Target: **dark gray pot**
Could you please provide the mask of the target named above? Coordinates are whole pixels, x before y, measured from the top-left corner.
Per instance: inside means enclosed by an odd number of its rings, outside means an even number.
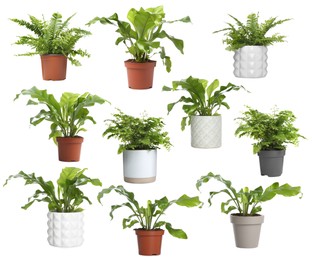
[[[270,151],[260,151],[258,154],[259,158],[261,175],[266,175],[270,177],[276,177],[281,175],[283,171],[283,163],[285,154],[285,150],[272,150]]]

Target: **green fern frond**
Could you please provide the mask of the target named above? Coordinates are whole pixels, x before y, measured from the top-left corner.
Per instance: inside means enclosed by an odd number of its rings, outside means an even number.
[[[16,18],[10,19],[10,20],[18,24],[18,25],[26,27],[28,29],[36,34],[36,35],[41,36],[42,34],[42,27],[44,27],[40,25],[43,25],[36,19],[32,16],[29,16],[31,21],[31,23],[28,22],[24,20],[18,19],[14,19]]]
[[[225,50],[234,51],[244,46],[266,46],[271,45],[277,42],[284,42],[286,37],[287,36],[280,35],[276,33],[271,36],[266,36],[267,32],[278,25],[290,20],[292,19],[277,20],[277,17],[273,17],[269,19],[264,21],[263,23],[259,23],[259,14],[252,13],[247,16],[246,24],[243,23],[235,17],[231,15],[229,15],[235,22],[236,24],[227,23],[228,27],[214,32],[213,33],[223,32],[226,37],[223,41],[227,46]]]
[[[47,22],[43,16],[42,20],[38,19],[33,16],[29,16],[30,22],[22,20],[16,19],[9,19],[16,23],[27,28],[35,34],[35,36],[30,35],[24,36],[19,36],[15,44],[20,45],[27,45],[35,51],[17,55],[20,56],[31,56],[37,54],[41,55],[50,54],[61,54],[66,56],[70,60],[72,64],[77,66],[81,65],[79,61],[72,57],[76,56],[87,57],[91,56],[85,51],[80,50],[82,49],[75,50],[75,46],[78,41],[82,38],[91,34],[89,31],[78,28],[68,28],[69,22],[73,18],[75,14],[74,14],[68,18],[63,22],[62,19],[62,15],[59,13],[53,13],[52,17]]]

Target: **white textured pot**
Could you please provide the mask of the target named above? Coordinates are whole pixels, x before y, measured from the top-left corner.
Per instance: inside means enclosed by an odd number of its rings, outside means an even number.
[[[195,148],[216,148],[221,147],[222,133],[222,120],[221,116],[191,116],[191,146]]]
[[[234,76],[242,78],[259,78],[267,76],[267,65],[268,67],[267,58],[268,58],[267,53],[268,49],[264,46],[245,46],[234,52]]]
[[[83,241],[83,212],[64,213],[54,212],[48,212],[48,241],[50,245],[58,247],[76,247],[82,245]]]
[[[154,150],[127,150],[123,152],[123,163],[124,181],[132,183],[148,183],[156,181],[157,161],[157,149]]]
[[[259,237],[260,239],[261,226],[264,221],[264,217],[263,215],[251,216],[241,216],[233,214],[230,217],[234,232],[236,246],[240,248],[254,248],[258,247]]]

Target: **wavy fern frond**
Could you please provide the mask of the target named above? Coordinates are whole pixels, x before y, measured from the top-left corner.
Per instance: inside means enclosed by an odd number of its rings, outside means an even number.
[[[259,14],[252,13],[247,16],[246,24],[243,23],[235,17],[231,15],[229,15],[235,22],[236,24],[227,23],[228,27],[214,32],[214,33],[223,32],[226,37],[223,41],[227,46],[225,50],[234,51],[244,46],[265,46],[272,45],[277,42],[284,42],[286,37],[287,36],[280,35],[276,33],[271,36],[266,36],[267,32],[271,29],[291,19],[277,20],[277,17],[272,17],[262,23],[259,23]]]
[[[82,51],[81,49],[75,50],[75,46],[80,39],[91,34],[89,31],[78,28],[68,28],[70,20],[74,17],[75,14],[69,17],[63,22],[62,19],[62,15],[59,13],[53,13],[52,17],[47,22],[44,18],[41,20],[33,16],[29,16],[30,22],[22,20],[16,19],[10,19],[14,22],[20,25],[25,27],[31,31],[36,35],[34,36],[29,35],[25,36],[18,36],[19,40],[14,43],[20,45],[27,45],[35,51],[17,55],[20,56],[29,56],[37,54],[41,55],[48,54],[63,54],[70,60],[72,64],[77,66],[81,65],[79,61],[73,57],[78,55],[82,57],[91,57],[86,51]]]

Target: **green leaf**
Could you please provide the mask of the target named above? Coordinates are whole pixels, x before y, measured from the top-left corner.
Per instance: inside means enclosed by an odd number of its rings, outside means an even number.
[[[208,87],[206,91],[207,93],[208,98],[211,98],[211,95],[213,92],[214,91],[219,87],[219,80],[215,79]]]
[[[163,85],[162,91],[171,91],[172,89],[170,87],[164,86]]]
[[[181,229],[176,229],[172,228],[172,225],[171,224],[167,222],[165,226],[169,233],[173,236],[177,238],[183,239],[187,239],[187,234]]]
[[[199,200],[199,198],[198,196],[194,197],[189,197],[189,196],[185,194],[183,195],[179,198],[179,199],[175,201],[176,204],[180,206],[191,207],[199,206],[203,203]]]

